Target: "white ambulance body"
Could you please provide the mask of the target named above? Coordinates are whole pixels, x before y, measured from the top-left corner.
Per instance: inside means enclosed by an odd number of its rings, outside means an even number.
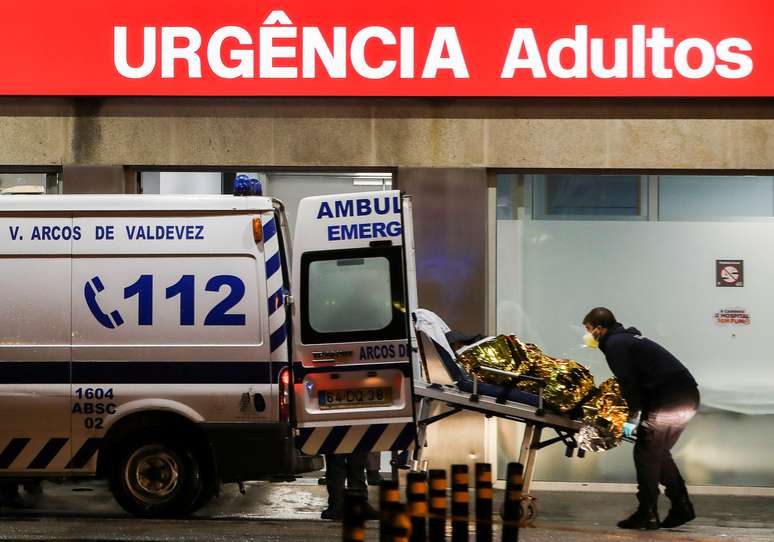
[[[308,198],[299,207],[291,284],[290,250],[282,204],[266,197],[193,196],[1,196],[0,205],[0,478],[15,479],[100,476],[108,478],[115,497],[126,510],[141,516],[183,515],[207,503],[221,482],[290,479],[298,472],[319,469],[322,453],[408,449],[414,441],[408,306],[415,293],[409,200],[393,191]]]

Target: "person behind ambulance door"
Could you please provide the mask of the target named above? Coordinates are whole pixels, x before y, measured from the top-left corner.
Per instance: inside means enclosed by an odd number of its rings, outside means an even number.
[[[366,469],[368,461],[368,452],[355,452],[348,454],[325,454],[326,470],[325,478],[328,495],[328,508],[321,513],[321,519],[341,520],[343,518],[345,487],[348,493],[362,497],[365,502],[366,519],[377,519],[378,513],[367,503],[368,495],[366,481]]]
[[[642,336],[636,328],[624,328],[608,308],[599,307],[591,310],[582,321],[587,331],[586,344],[591,347],[598,346],[605,355],[608,365],[620,384],[622,393],[629,406],[630,418],[624,426],[624,434],[630,438],[636,433],[634,456],[637,477],[639,506],[631,516],[619,522],[618,527],[626,529],[652,529],[677,527],[694,519],[695,513],[684,481],[670,452],[700,404],[697,383],[687,368],[673,355],[657,343]],[[671,502],[671,508],[663,522],[659,523],[657,504],[660,483],[666,487],[665,493]]]
[[[369,452],[368,457],[366,471],[367,482],[369,486],[379,486],[382,480],[380,472],[381,460],[381,452]]]

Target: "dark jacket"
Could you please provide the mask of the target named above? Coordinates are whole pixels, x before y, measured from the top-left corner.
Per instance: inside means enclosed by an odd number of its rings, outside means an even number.
[[[639,331],[632,327],[626,329],[619,323],[615,323],[600,340],[599,347],[605,355],[608,365],[620,384],[622,393],[628,404],[632,417],[642,410],[647,411],[655,407],[669,404],[674,396],[697,387],[697,383],[686,367],[674,356],[663,347],[651,340],[641,336]]]

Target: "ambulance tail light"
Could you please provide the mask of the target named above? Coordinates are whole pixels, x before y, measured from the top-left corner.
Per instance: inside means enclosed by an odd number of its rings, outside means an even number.
[[[258,245],[262,240],[263,226],[260,218],[252,218],[252,227],[254,240]]]
[[[290,419],[290,373],[288,368],[283,368],[279,375],[279,413],[281,421],[286,421]]]

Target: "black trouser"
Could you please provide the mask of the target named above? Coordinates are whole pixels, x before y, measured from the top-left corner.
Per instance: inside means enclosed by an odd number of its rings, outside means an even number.
[[[369,452],[367,455],[368,460],[367,461],[367,471],[379,473],[381,464],[381,452]]]
[[[367,489],[365,471],[367,465],[368,455],[367,451],[349,454],[326,454],[326,481],[328,493],[328,504],[329,508],[343,509],[345,483],[349,493],[361,495],[367,498]]]
[[[659,482],[666,487],[665,494],[673,501],[687,495],[685,483],[673,459],[670,451],[677,441],[690,420],[696,413],[699,403],[699,394],[696,387],[671,393],[668,399],[661,400],[657,406],[643,410],[637,433],[637,439],[634,449],[634,458],[637,474],[638,491],[637,495],[641,508],[656,508],[659,492]]]

